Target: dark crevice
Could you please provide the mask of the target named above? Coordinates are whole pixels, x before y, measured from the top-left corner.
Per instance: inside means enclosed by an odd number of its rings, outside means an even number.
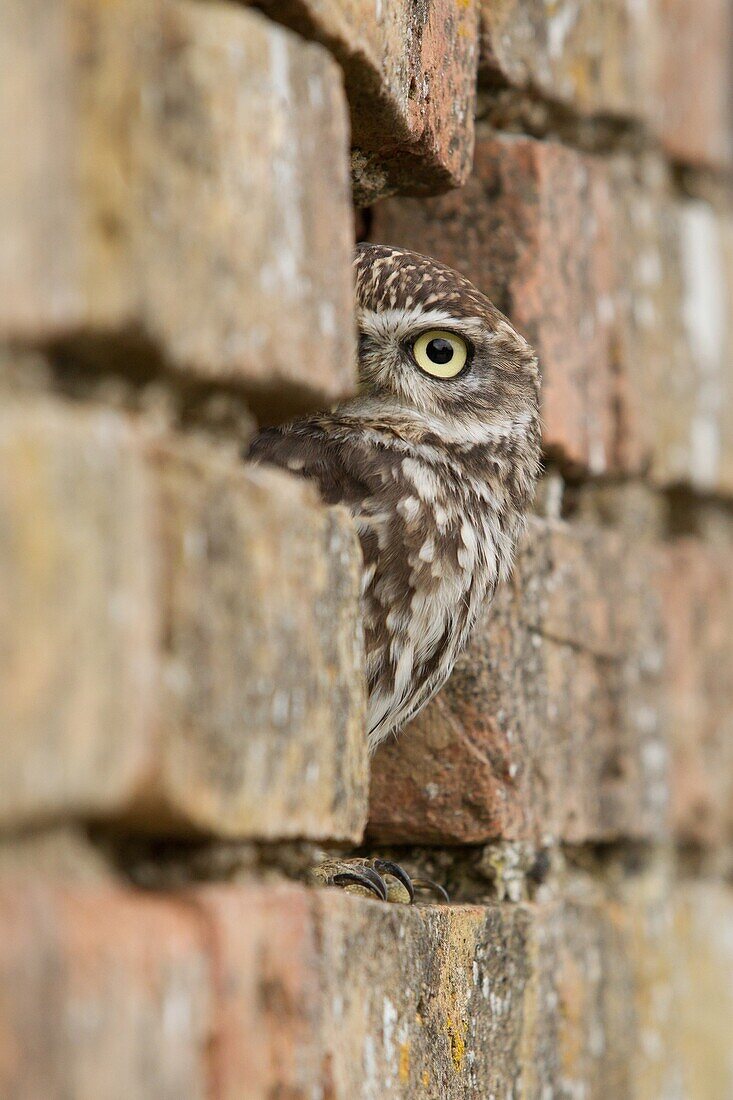
[[[209,430],[223,440],[246,437],[253,425],[253,419],[266,424],[280,423],[294,416],[324,407],[324,399],[306,386],[241,384],[221,379],[203,380],[174,367],[161,352],[159,346],[140,332],[128,330],[108,334],[81,332],[48,343],[7,348],[7,361],[36,355],[42,368],[38,388],[74,402],[99,402],[107,407],[137,413],[155,409],[181,431],[199,428]],[[18,392],[18,387],[11,377],[10,386]]]
[[[371,236],[374,214],[372,207],[357,207],[355,210],[355,237],[356,243],[366,242],[370,240]]]
[[[541,890],[562,897],[568,877],[583,876],[590,883],[611,884],[647,873],[652,867],[665,867],[679,879],[707,877],[733,882],[733,853],[727,844],[712,846],[669,836],[643,839],[623,838],[569,843],[558,840],[543,842],[499,839],[470,845],[391,845],[366,842],[358,847],[298,840],[264,842],[144,836],[109,822],[104,824],[75,824],[74,832],[99,864],[116,877],[145,890],[178,891],[198,883],[228,883],[277,880],[311,884],[310,870],[325,856],[351,855],[394,860],[414,878],[431,878],[446,888],[454,904],[489,904],[534,901]],[[5,850],[13,852],[21,842],[32,867],[33,847],[59,833],[59,827],[48,824],[0,834],[0,861]],[[64,875],[73,877],[73,851]]]
[[[139,331],[130,330],[111,334],[81,333],[50,345],[48,349],[58,388],[68,396],[82,396],[101,380],[118,379],[129,387],[131,392],[144,390],[154,383],[164,385],[175,401],[180,413],[182,427],[208,421],[216,401],[249,410],[259,420],[269,424],[281,422],[294,415],[323,407],[323,398],[313,393],[307,385],[291,385],[279,379],[277,388],[245,379],[241,382],[224,378],[202,379],[174,366],[162,353],[158,345]]]
[[[623,151],[639,153],[660,148],[658,141],[644,124],[636,119],[600,112],[584,116],[560,101],[553,99],[531,85],[521,89],[512,86],[495,74],[492,78],[480,81],[477,108],[477,124],[496,130],[521,134],[540,139],[553,139],[587,153],[616,153]]]

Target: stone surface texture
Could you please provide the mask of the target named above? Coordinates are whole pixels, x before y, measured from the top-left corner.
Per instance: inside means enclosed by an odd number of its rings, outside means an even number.
[[[58,336],[87,332],[116,336],[131,328],[141,331],[162,357],[201,381],[234,384],[251,391],[254,402],[293,408],[331,400],[349,390],[354,380],[350,263],[352,217],[348,191],[347,117],[339,69],[323,48],[302,42],[257,14],[226,3],[202,5],[184,0],[154,0],[152,4],[67,0],[58,5],[12,3],[4,6],[2,42],[8,58],[3,95],[7,131],[17,138],[0,194],[0,273],[9,290],[0,307],[0,330],[12,338]],[[46,241],[56,241],[50,263]]]
[[[211,990],[206,946],[201,929],[179,903],[110,887],[71,889],[39,880],[23,884],[9,876],[0,887],[0,911],[4,936],[0,956],[0,1028],[3,1038],[0,1056],[0,1091],[21,1100],[67,1095],[89,1100],[100,1097],[205,1097],[208,1085],[204,1054],[210,1035]]]
[[[702,0],[692,5],[680,0],[654,0],[652,6],[655,36],[651,43],[653,124],[671,158],[679,162],[730,170],[733,163],[733,52],[733,12],[727,0]],[[686,94],[687,81],[679,76],[695,73],[694,94]]]
[[[345,514],[322,507],[311,489],[273,471],[245,468],[239,459],[200,440],[160,437],[147,422],[106,409],[28,399],[6,404],[0,414],[0,552],[2,645],[0,823],[4,826],[73,814],[108,816],[123,811],[142,824],[240,837],[359,840],[366,813],[367,778],[361,624],[358,613],[360,555],[355,534]]]
[[[673,745],[672,803],[677,831],[689,842],[706,844],[719,843],[731,834],[733,821],[733,666],[729,657],[733,615],[733,562],[731,555],[689,536],[678,540],[669,548],[662,563],[661,586],[668,641],[667,694],[671,741]]]
[[[64,887],[43,880],[28,884],[8,876],[0,885],[0,906],[5,934],[0,952],[0,1020],[9,1039],[0,1058],[0,1083],[9,1095],[100,1095],[245,1097],[290,1096],[466,1098],[508,1089],[525,1096],[578,1091],[599,1100],[611,1089],[619,1096],[714,1095],[720,1076],[711,1074],[710,1054],[725,1062],[726,1032],[723,1024],[733,993],[716,962],[730,957],[720,921],[731,917],[731,891],[719,886],[683,886],[669,896],[663,866],[657,864],[600,888],[576,873],[567,882],[565,899],[411,910],[287,885],[205,886],[182,894],[152,897],[101,884]],[[709,998],[705,1030],[695,1013],[700,995]],[[671,984],[677,993],[680,1016],[664,994]]]
[[[344,513],[322,508],[312,489],[278,472],[222,461],[207,449],[161,447],[152,455],[159,479],[159,503],[164,561],[162,627],[165,648],[160,757],[151,785],[152,821],[167,802],[173,816],[192,826],[231,836],[359,839],[364,823],[367,777],[361,623],[358,616],[360,553],[353,528]]]
[[[153,608],[155,573],[152,539],[153,502],[135,430],[114,410],[76,410],[50,402],[4,402],[0,415],[0,655],[0,745],[0,822],[6,828],[30,818],[53,816],[73,806],[78,812],[89,813],[119,807],[145,766],[155,701],[157,627]]]
[[[582,117],[647,128],[674,161],[727,170],[731,169],[733,108],[732,101],[731,31],[733,16],[728,0],[701,0],[693,5],[684,0],[650,0],[642,5],[631,0],[564,0],[550,4],[540,0],[480,0],[481,47],[479,74],[488,87],[506,86],[546,100],[551,107],[577,113]]]
[[[253,0],[271,17],[328,46],[342,66],[350,109],[355,197],[362,204],[396,189],[408,193],[433,193],[463,184],[471,168],[478,54],[477,0],[424,0],[416,5],[410,0],[375,3],[369,0]]]
[[[644,115],[650,76],[644,50],[651,24],[649,9],[628,0],[608,0],[600,5],[588,0],[570,0],[554,5],[545,4],[542,0],[481,0],[481,69],[484,79],[505,81],[513,86],[534,91],[584,114],[608,114],[622,117]]]
[[[3,0],[0,20],[0,1099],[45,1100],[725,1100],[733,1096],[733,122],[732,0]],[[463,271],[535,345],[542,366],[544,466],[516,564],[442,690],[406,729],[367,759],[359,539],[346,509],[325,507],[305,480],[242,461],[253,431],[336,403],[357,390],[358,329],[351,268],[354,239],[409,246]],[[415,905],[389,872],[386,903],[357,886],[319,888],[340,861],[395,859],[418,881]],[[453,901],[437,906],[426,879],[447,887]]]

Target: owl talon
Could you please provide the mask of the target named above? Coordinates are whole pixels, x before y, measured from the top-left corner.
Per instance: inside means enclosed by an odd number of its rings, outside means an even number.
[[[336,886],[346,889],[357,888],[356,892],[366,893],[392,904],[414,904],[416,889],[431,891],[443,903],[449,903],[449,896],[441,885],[429,879],[413,879],[399,864],[387,859],[358,857],[327,859],[318,867],[311,870],[311,878],[314,883],[327,886]]]
[[[409,904],[413,904],[414,900],[414,891],[413,882],[410,877],[401,866],[389,860],[375,859],[373,862],[374,869],[381,874],[387,874],[393,877],[403,886],[409,897]]]
[[[335,885],[344,887],[350,885],[357,885],[367,890],[383,901],[387,901],[387,887],[380,875],[367,866],[361,866],[353,870],[343,871],[333,875],[330,879],[326,880],[327,885]]]
[[[413,887],[434,892],[445,904],[450,904],[450,898],[444,887],[432,880],[428,879],[413,879],[412,882]]]

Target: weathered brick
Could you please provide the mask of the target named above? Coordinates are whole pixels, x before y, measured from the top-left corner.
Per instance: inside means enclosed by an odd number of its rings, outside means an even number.
[[[632,869],[621,855],[602,880],[576,873],[564,876],[564,896],[516,904],[414,908],[394,906],[288,885],[249,884],[196,887],[183,898],[145,895],[109,885],[63,887],[4,878],[0,893],[0,1085],[7,1096],[235,1096],[258,1100],[271,1096],[463,1098],[488,1095],[633,1095],[642,1100],[681,1095],[693,1098],[727,1095],[730,1084],[728,1028],[733,969],[728,932],[733,902],[729,886],[695,882],[671,888],[663,860]]]
[[[239,458],[194,438],[162,439],[144,420],[134,424],[118,413],[31,399],[7,404],[0,416],[0,577],[5,595],[0,604],[0,708],[3,714],[0,822],[5,827],[62,815],[131,815],[153,828],[192,829],[239,837],[359,838],[365,821],[367,776],[359,587],[359,549],[346,514],[322,507],[311,488],[277,472],[245,468]]]
[[[108,886],[66,889],[41,882],[20,882],[9,876],[0,889],[0,1094],[20,1100],[68,1096],[81,1100],[104,1098],[202,1098],[210,1094],[207,1061],[211,1007],[210,969],[200,923],[182,904]]]
[[[538,92],[551,100],[562,102],[580,113],[638,117],[646,113],[649,82],[647,38],[651,22],[648,11],[631,0],[613,0],[600,4],[590,0],[570,0],[560,5],[548,5],[542,0],[508,0],[499,4],[492,0],[481,0],[481,73],[492,82],[498,77],[513,86]]]
[[[534,991],[530,915],[520,907],[473,907],[414,909],[384,908],[354,899],[323,897],[317,906],[324,982],[324,1031],[330,1089],[335,1097],[366,1096],[451,1098],[487,1095],[519,1088],[523,1072],[520,1051],[535,1038],[524,1032],[525,1012]]]
[[[488,1094],[520,1079],[519,1053],[532,970],[529,915],[518,908],[409,909],[399,906],[381,906],[333,892],[317,893],[299,888],[245,886],[235,889],[208,888],[195,893],[211,920],[223,993],[216,1056],[222,1097],[241,1096],[244,1078],[246,1100],[255,1100],[280,1093],[303,1097],[319,1093],[340,1100],[356,1096],[449,1098]]]
[[[212,1078],[216,1081],[216,1100],[261,1100],[278,1095],[297,1098],[331,1094],[318,1088],[326,1069],[321,1031],[323,1008],[317,926],[314,918],[312,893],[298,886],[249,884],[236,887],[212,885],[198,888],[190,894],[207,923],[219,994],[211,1027],[214,1034]]]
[[[154,822],[165,806],[183,823],[230,836],[339,838],[358,839],[364,824],[367,780],[360,622],[358,608],[360,550],[346,513],[322,508],[311,488],[275,471],[251,468],[219,458],[210,448],[159,446],[153,457],[158,476],[164,578],[163,637],[166,650],[159,757],[148,797]]]
[[[652,578],[653,556],[618,533],[534,519],[512,580],[503,588],[443,691],[396,740],[380,746],[372,766],[369,834],[378,839],[402,842],[476,843],[493,837],[580,840],[657,836],[664,829],[666,805],[666,756],[659,719],[658,683],[662,660],[659,608]]]
[[[477,0],[430,0],[417,6],[409,0],[374,3],[370,0],[325,0],[252,0],[271,17],[326,45],[342,65],[351,115],[355,200],[362,204],[395,190],[410,194],[433,193],[463,184],[470,170],[473,148],[476,73],[478,54]]]
[[[662,562],[661,589],[667,637],[666,720],[671,746],[671,793],[673,820],[676,831],[682,840],[700,843],[719,843],[733,834],[733,672],[730,656],[733,645],[733,569],[729,547],[720,551],[692,537],[679,539],[667,548]]]
[[[617,891],[570,885],[566,901],[423,908],[382,905],[332,892],[314,894],[297,887],[247,886],[199,889],[194,895],[209,919],[221,995],[214,1051],[216,1076],[223,1097],[243,1095],[250,1100],[280,1093],[294,1096],[439,1098],[443,1100],[494,1095],[631,1095],[633,1082],[644,1081],[647,1100],[665,1095],[673,1049],[667,1043],[672,1002],[673,957],[668,949],[670,916],[663,881],[646,872]]]
[[[583,1095],[601,1100],[608,1095],[637,1097],[646,1100],[675,1096],[678,1065],[671,1031],[675,1002],[675,964],[671,935],[670,884],[667,870],[657,859],[648,867],[639,868],[623,856],[595,879],[579,876],[567,878],[557,910],[542,922],[536,936],[538,966],[542,969],[547,997],[543,1005],[546,1026],[556,1045],[556,1072],[566,1095]]]
[[[654,160],[640,166],[618,159],[614,165],[614,185],[613,263],[615,271],[613,360],[617,389],[617,461],[624,470],[651,474],[655,481],[687,480],[690,471],[685,465],[672,472],[670,458],[680,423],[694,401],[694,380],[691,374],[682,305],[683,297],[677,212],[663,171]]]
[[[702,490],[729,493],[733,479],[733,431],[730,425],[733,406],[733,383],[728,367],[733,351],[733,329],[729,319],[733,297],[733,235],[730,218],[716,203],[700,200],[676,201],[652,164],[636,179],[626,163],[618,162],[615,167],[615,202],[614,265],[616,270],[615,347],[618,406],[617,443],[619,464],[628,469],[646,471],[657,484],[685,483]]]
[[[51,827],[14,833],[3,837],[0,843],[0,882],[10,876],[32,882],[42,877],[45,881],[62,883],[67,886],[73,883],[98,883],[104,880],[111,880],[113,870],[99,847],[92,842],[83,824],[62,823]]]
[[[0,413],[0,736],[2,751],[0,774],[0,822],[5,826],[60,813],[71,807],[82,813],[106,812],[120,805],[140,776],[147,755],[156,680],[156,625],[152,607],[154,584],[152,500],[137,435],[117,412],[84,411],[49,402],[6,402]]]
[[[727,0],[702,0],[692,6],[687,0],[653,0],[641,5],[629,0],[609,0],[601,5],[591,0],[570,0],[550,6],[541,0],[480,0],[481,43],[480,73],[489,86],[503,84],[539,95],[553,103],[559,103],[584,116],[628,118],[643,123],[658,137],[671,157],[686,164],[729,168],[732,154],[731,8]],[[694,94],[690,93],[689,75],[694,73]]]
[[[651,120],[670,156],[679,162],[729,168],[733,162],[733,16],[729,0],[698,0],[692,5],[684,0],[652,0],[654,38],[648,45],[652,84],[650,100]]]
[[[279,411],[333,399],[348,390],[354,378],[350,283],[352,217],[348,189],[347,119],[339,69],[321,47],[304,43],[259,15],[224,3],[199,4],[181,0],[104,4],[73,0],[50,7],[37,1],[4,5],[0,71],[3,75],[4,130],[14,142],[0,192],[0,280],[8,289],[0,305],[0,331],[13,338],[43,339],[90,332],[120,340],[130,328],[143,333],[165,359],[198,378],[244,386],[264,406],[278,393]]]

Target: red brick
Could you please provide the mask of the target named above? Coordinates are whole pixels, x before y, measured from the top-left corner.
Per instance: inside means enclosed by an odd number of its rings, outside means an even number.
[[[467,1096],[560,1094],[561,1089],[593,1097],[630,1095],[632,1083],[643,1083],[637,1095],[652,1100],[665,1095],[679,1063],[668,1033],[673,1010],[674,956],[664,878],[657,869],[622,879],[620,887],[602,890],[589,881],[568,876],[565,898],[534,903],[415,908],[383,905],[330,891],[314,894],[295,887],[236,886],[195,891],[210,921],[219,977],[220,1009],[214,1053],[219,1095],[258,1100],[275,1095],[302,1097],[318,1095],[344,1100],[357,1096],[438,1100],[462,1100]],[[722,1068],[719,1053],[712,1072],[719,1080]]]
[[[6,878],[0,888],[0,1094],[19,1100],[71,1096],[78,1100],[121,1097],[201,1099],[209,1094],[207,1051],[211,1007],[210,972],[199,921],[179,903],[107,886],[68,889]]]
[[[326,45],[342,66],[351,115],[355,201],[362,205],[395,190],[409,194],[434,193],[462,184],[470,171],[474,136],[475,91],[478,54],[477,0],[428,0],[417,7],[411,0],[351,0],[346,4],[331,0],[253,0],[267,15]]]
[[[654,0],[652,5],[654,41],[648,45],[652,60],[652,120],[668,153],[674,160],[695,165],[731,168],[733,160],[733,13],[729,0],[697,0],[693,5],[686,0]]]
[[[515,907],[422,909],[374,904],[333,891],[316,893],[299,888],[244,886],[196,891],[197,898],[212,922],[221,997],[214,1066],[220,1095],[259,1100],[275,1095],[329,1098],[423,1096],[431,1100],[457,1100],[473,1087],[480,1096],[502,1088],[519,1076],[518,1057],[523,1038],[525,1005],[534,993],[535,971],[530,943],[533,916]],[[410,972],[411,981],[402,981],[398,975]],[[552,1074],[552,1068],[543,1064],[541,1073]]]
[[[531,902],[424,908],[383,905],[331,891],[317,893],[298,886],[254,884],[195,887],[183,897],[156,896],[108,885],[63,887],[4,877],[0,892],[0,1087],[7,1096],[137,1097],[244,1098],[327,1096],[336,1100],[367,1096],[462,1100],[467,1096],[571,1092],[592,1097],[635,1095],[645,1100],[671,1095],[682,1081],[689,1096],[727,1095],[729,1079],[727,1023],[732,992],[729,935],[731,892],[724,884],[690,883],[671,889],[663,861],[628,872],[621,857],[602,881],[574,872],[563,876],[564,896]]]
[[[258,1100],[277,1095],[304,1099],[313,1095],[325,1069],[320,1030],[323,1006],[319,972],[318,937],[311,892],[295,885],[249,885],[234,887],[214,885],[198,888],[190,895],[206,920],[215,967],[218,998],[215,1011],[212,1077],[215,1082],[217,1100]]]
[[[653,553],[615,533],[535,520],[521,552],[513,580],[505,586],[440,695],[397,739],[380,746],[372,765],[369,834],[377,840],[418,843],[479,843],[493,838],[580,841],[661,835],[666,817],[666,752],[661,736],[658,689],[662,658],[659,612],[652,582]]]

